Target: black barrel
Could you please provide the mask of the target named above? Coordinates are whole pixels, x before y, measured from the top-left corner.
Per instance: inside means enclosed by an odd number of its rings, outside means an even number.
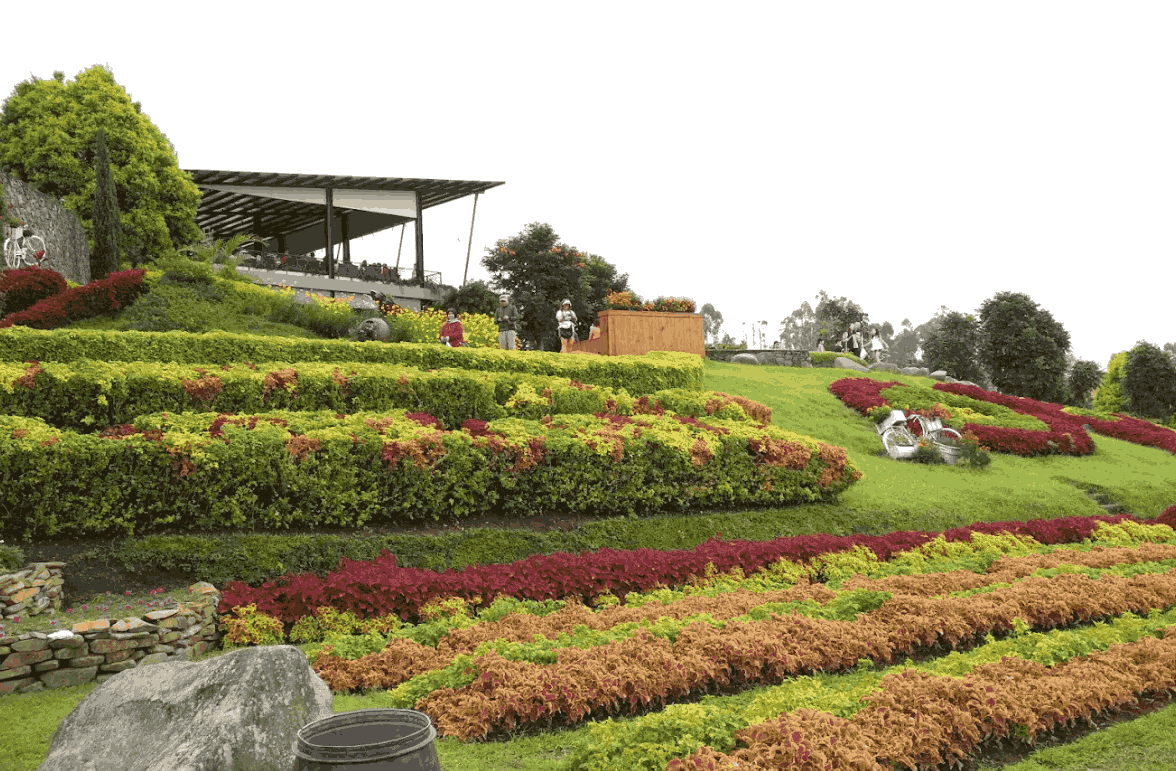
[[[436,730],[427,714],[416,710],[381,708],[350,711],[312,722],[298,731],[295,752],[296,759],[295,771],[442,771],[434,743]]]

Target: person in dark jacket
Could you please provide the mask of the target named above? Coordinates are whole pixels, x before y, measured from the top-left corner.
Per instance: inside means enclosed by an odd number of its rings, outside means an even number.
[[[519,314],[517,308],[509,302],[509,296],[504,294],[499,297],[500,305],[496,310],[495,319],[498,326],[500,348],[507,350],[516,350],[516,330]]]

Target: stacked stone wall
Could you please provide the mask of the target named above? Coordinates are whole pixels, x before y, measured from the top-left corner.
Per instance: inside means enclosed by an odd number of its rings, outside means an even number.
[[[42,266],[56,271],[70,281],[79,284],[88,284],[90,276],[89,253],[85,233],[80,218],[73,212],[65,207],[61,200],[39,192],[30,185],[8,174],[0,171],[0,179],[6,203],[10,206],[4,214],[5,218],[11,214],[21,220],[45,241],[49,257]]]
[[[85,621],[50,633],[36,632],[5,636],[0,632],[0,695],[72,686],[94,681],[101,683],[119,671],[175,659],[187,659],[210,650],[218,636],[216,610],[220,600],[219,594],[211,584],[200,582],[188,588],[193,595],[193,602],[169,601],[169,605],[137,617]],[[62,593],[64,563],[59,562],[33,563],[17,573],[0,576],[0,615],[7,620],[25,613],[35,615],[50,613],[56,616],[64,601]]]

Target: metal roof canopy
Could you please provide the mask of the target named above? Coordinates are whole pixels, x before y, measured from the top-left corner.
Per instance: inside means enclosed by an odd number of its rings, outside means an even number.
[[[423,210],[474,194],[480,194],[505,182],[492,182],[204,170],[185,170],[202,193],[195,224],[212,237],[225,238],[242,232],[273,239],[279,252],[305,253],[325,248],[329,277],[335,277],[334,244],[342,241],[345,261],[350,262],[349,240],[385,230],[415,220],[416,255],[414,277],[424,276],[423,235]]]

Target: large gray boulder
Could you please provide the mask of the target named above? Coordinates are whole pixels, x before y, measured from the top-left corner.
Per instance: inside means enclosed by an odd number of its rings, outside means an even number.
[[[899,368],[894,364],[886,362],[875,362],[868,367],[868,371],[874,372],[881,371],[892,373],[899,373]]]
[[[364,320],[358,325],[356,334],[359,340],[364,341],[376,340],[374,341],[388,342],[391,334],[389,326],[385,320],[377,318],[370,318]]]
[[[742,364],[759,365],[760,363],[755,355],[747,353],[740,353],[732,357],[731,363]]]
[[[312,669],[305,654],[292,645],[248,647],[200,662],[172,661],[121,671],[94,689],[60,724],[40,771],[228,771],[235,769],[292,771],[298,731],[309,723],[331,716],[333,700],[329,687]]]
[[[834,367],[863,372],[869,372],[868,368],[849,358],[840,356],[835,358],[834,363]]]
[[[946,371],[942,370],[937,370],[930,373],[929,376],[931,378],[940,381],[944,381],[947,376]]]

